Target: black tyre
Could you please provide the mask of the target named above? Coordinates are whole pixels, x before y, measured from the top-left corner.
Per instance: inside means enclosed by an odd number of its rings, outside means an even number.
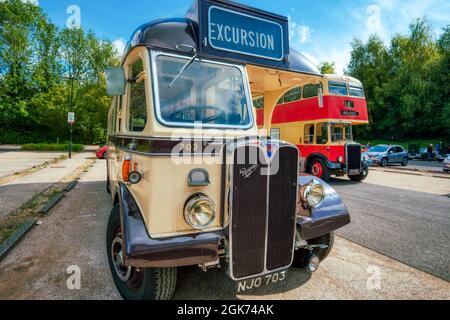
[[[315,158],[310,161],[308,168],[308,173],[321,179],[326,182],[329,182],[331,179],[331,172],[326,165],[325,161],[323,159],[319,158]]]
[[[387,167],[388,165],[388,160],[387,158],[383,158],[380,163],[381,166],[383,167]]]
[[[107,159],[107,155],[108,157],[107,152],[104,152],[102,156],[102,159]]]
[[[176,286],[177,268],[145,268],[127,267],[123,265],[122,246],[123,244],[120,217],[120,210],[119,205],[115,205],[111,212],[107,229],[107,240],[106,238],[108,260],[113,279],[120,294],[125,300],[167,300],[171,298],[174,292]]]
[[[368,167],[365,167],[359,175],[350,175],[348,176],[350,180],[357,182],[361,182],[365,180],[368,177],[369,171]]]
[[[334,241],[335,237],[334,232],[325,235],[308,241],[309,245],[319,244],[323,244],[329,246],[326,248],[314,248],[312,252],[318,256],[321,261],[325,260],[331,251],[334,245]],[[305,268],[307,263],[307,259],[311,252],[310,250],[304,249],[299,249],[294,252],[294,258],[292,266],[298,268]]]
[[[407,166],[409,161],[408,158],[405,157],[402,161],[401,165],[403,166]]]

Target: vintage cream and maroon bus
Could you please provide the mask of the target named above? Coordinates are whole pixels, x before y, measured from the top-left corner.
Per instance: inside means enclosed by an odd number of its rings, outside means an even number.
[[[288,18],[227,1],[196,0],[185,18],[160,20],[143,25],[134,32],[128,45],[120,68],[112,68],[107,71],[108,93],[113,99],[109,115],[108,134],[107,185],[114,206],[109,219],[106,239],[108,260],[114,281],[121,295],[127,299],[166,299],[171,297],[176,287],[177,267],[197,265],[203,270],[222,266],[241,291],[284,280],[289,267],[306,267],[313,273],[332,248],[334,231],[350,222],[349,213],[338,194],[323,181],[310,175],[299,175],[298,161],[299,153],[295,145],[260,136],[256,121],[256,112],[252,105],[252,94],[265,96],[267,110],[273,109],[280,97],[297,85],[295,77],[307,82],[319,77],[319,72],[301,55],[289,49]]]
[[[368,124],[368,112],[362,83],[356,79],[351,77],[338,75],[324,75],[311,82],[300,84],[288,92],[281,98],[273,112],[272,121],[271,136],[297,145],[300,151],[301,166],[303,170],[328,182],[332,174],[339,176],[348,175],[353,181],[362,181],[367,177],[368,167],[361,155],[361,146],[353,142],[352,126]],[[253,103],[257,109],[258,125],[263,128],[265,114],[263,97],[256,96]]]

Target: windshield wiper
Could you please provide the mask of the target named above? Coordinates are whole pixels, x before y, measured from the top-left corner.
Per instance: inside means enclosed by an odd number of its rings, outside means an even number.
[[[169,84],[168,88],[171,88],[173,85],[180,77],[189,66],[194,62],[198,55],[196,49],[193,47],[186,45],[177,45],[177,49],[182,46],[191,48],[194,55],[183,67],[174,78],[170,84]]]

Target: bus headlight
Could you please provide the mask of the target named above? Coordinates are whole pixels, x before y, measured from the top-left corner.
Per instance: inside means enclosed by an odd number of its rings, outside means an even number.
[[[316,181],[312,181],[309,185],[307,185],[304,191],[303,197],[305,202],[312,208],[315,208],[321,205],[325,197],[325,189],[323,185]]]
[[[190,198],[187,202],[185,206],[184,213],[185,222],[195,229],[203,229],[209,226],[214,221],[216,212],[215,206],[212,200],[206,196],[202,194],[197,194]]]

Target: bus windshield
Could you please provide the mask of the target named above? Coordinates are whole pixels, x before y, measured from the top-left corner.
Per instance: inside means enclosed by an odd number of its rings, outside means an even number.
[[[331,141],[334,142],[342,142],[351,141],[353,140],[352,133],[352,125],[349,123],[332,123],[331,126]]]
[[[235,66],[217,63],[195,60],[179,75],[180,71],[189,62],[189,58],[163,54],[159,54],[154,57],[153,66],[156,70],[156,75],[154,80],[156,108],[159,120],[168,126],[186,126],[190,127],[198,124],[204,127],[249,128],[253,125],[252,113],[248,101],[248,97],[243,75],[241,69]]]
[[[331,81],[329,84],[329,91],[331,95],[341,95],[345,96],[348,95],[347,86],[345,82],[337,82]]]
[[[350,96],[359,97],[365,97],[365,95],[364,90],[362,86],[350,84],[349,87],[349,92]]]

